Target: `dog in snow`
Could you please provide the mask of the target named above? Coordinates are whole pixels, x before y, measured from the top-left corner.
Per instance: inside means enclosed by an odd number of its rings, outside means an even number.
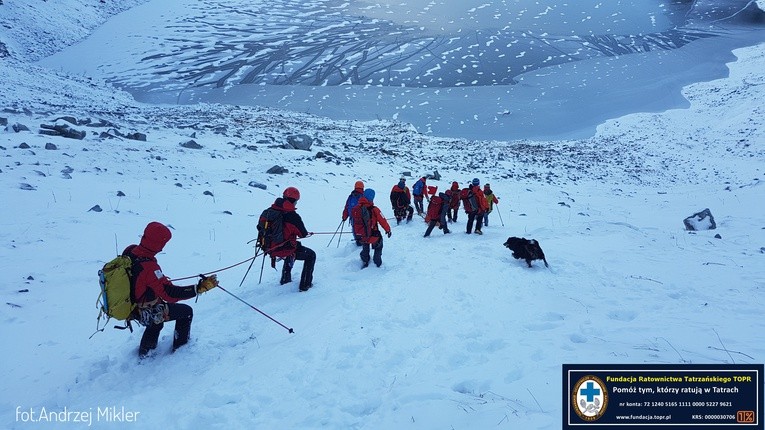
[[[513,237],[509,237],[503,245],[512,251],[513,257],[517,259],[524,259],[529,267],[532,267],[531,262],[534,260],[542,260],[547,268],[549,267],[542,249],[537,241],[533,239],[529,240],[524,238]]]

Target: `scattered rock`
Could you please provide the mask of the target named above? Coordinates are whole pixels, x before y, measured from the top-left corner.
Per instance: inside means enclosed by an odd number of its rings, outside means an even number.
[[[20,149],[30,149],[30,147],[27,143],[23,142],[17,147]]]
[[[412,177],[411,171],[405,171],[400,174],[404,177]]]
[[[57,125],[40,124],[40,129],[39,133],[41,134],[53,136],[59,136],[67,138],[82,140],[86,135],[86,131],[80,131],[70,127],[65,124],[55,124]]]
[[[275,165],[266,171],[266,173],[271,174],[280,174],[287,173],[288,169],[285,168],[277,165]]]
[[[441,175],[440,174],[436,169],[433,174],[434,175],[429,175],[429,177],[435,180],[439,180],[441,179]]]
[[[715,234],[714,238],[718,239],[722,239],[721,235],[719,234]]]
[[[144,141],[145,142],[147,138],[146,134],[137,132],[133,133],[129,133],[123,136],[126,138],[132,140],[140,141]]]
[[[251,187],[257,188],[265,190],[267,189],[267,186],[258,182],[254,181],[251,181],[247,184]]]
[[[227,210],[223,211],[224,214],[232,215],[232,212]]]
[[[76,118],[75,118],[71,116],[63,116],[58,118],[54,121],[63,120],[70,123],[70,124],[77,125],[81,125]]]
[[[765,247],[761,247],[760,250],[761,253],[765,254]]]
[[[94,206],[87,211],[89,212],[91,211],[96,212],[102,212],[102,207],[101,209],[100,205],[96,205]]]
[[[8,121],[7,118],[1,117],[0,118],[0,126],[6,126],[8,125]]]
[[[25,190],[36,190],[36,187],[27,183],[21,183],[19,187],[20,189]]]
[[[558,202],[558,205],[568,207],[570,208],[570,205],[564,202]]]
[[[31,275],[30,275],[25,279],[29,281],[35,280],[33,279],[35,278]]]
[[[716,224],[713,216],[709,208],[703,210],[688,217],[683,220],[686,230],[690,231],[709,230],[716,229]]]
[[[174,185],[177,187],[181,188],[184,186],[180,183],[175,183]]]
[[[127,195],[123,192],[122,191],[118,191],[117,194],[118,197],[123,197]]]
[[[56,145],[52,143],[48,142],[47,144],[46,142],[45,149],[48,150],[56,150],[58,149]]]
[[[24,125],[19,123],[16,123],[12,125],[11,124],[10,128],[6,127],[6,131],[12,131],[17,133],[23,131],[31,131],[28,127]]]
[[[309,151],[313,143],[314,143],[314,139],[307,135],[303,134],[296,135],[291,135],[287,137],[287,144],[283,147],[286,149],[291,149],[304,150]]]
[[[213,193],[209,191],[205,191],[204,190],[203,195],[206,195],[214,197]]]
[[[195,141],[194,140],[190,140],[188,141],[180,144],[180,146],[181,146],[188,149],[202,149],[203,147]]]

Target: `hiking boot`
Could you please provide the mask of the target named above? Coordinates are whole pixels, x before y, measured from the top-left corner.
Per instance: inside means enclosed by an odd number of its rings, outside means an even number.
[[[382,262],[377,263],[377,262],[375,263],[378,268],[382,265]]]
[[[452,232],[451,231],[447,229],[444,229],[444,234],[448,234]]]
[[[366,262],[362,262],[362,264],[361,268],[363,269],[368,267],[369,265],[369,261],[364,261]]]
[[[312,284],[309,284],[309,285],[305,287],[301,286],[299,289],[300,292],[305,292],[309,290],[312,286]]]
[[[483,234],[481,230],[475,230],[475,234],[481,235]]]
[[[423,237],[429,237],[429,234],[424,234]]]

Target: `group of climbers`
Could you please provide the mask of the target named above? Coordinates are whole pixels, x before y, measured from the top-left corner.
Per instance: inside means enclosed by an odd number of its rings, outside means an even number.
[[[458,182],[452,182],[450,189],[439,193],[436,187],[427,185],[427,176],[422,176],[415,182],[411,193],[406,184],[406,177],[401,177],[396,185],[391,189],[390,196],[391,206],[398,226],[404,219],[409,224],[415,212],[424,218],[428,226],[423,237],[428,237],[437,225],[445,234],[452,233],[448,226],[449,222],[457,222],[459,208],[461,203],[467,215],[466,233],[470,234],[474,232],[481,235],[483,226],[488,226],[488,215],[493,211],[494,205],[499,202],[488,183],[481,190],[479,178],[475,178],[468,183],[467,187],[460,189]],[[354,219],[350,216],[353,206],[360,201],[359,197],[363,192],[363,181],[356,181],[353,190],[346,200],[342,215],[343,222],[348,219],[352,227],[357,245],[362,245],[364,241],[359,239],[359,235],[354,227]],[[363,267],[367,267],[368,261],[362,255]],[[429,203],[425,211],[423,200]],[[386,224],[382,224],[386,232],[389,230]]]
[[[218,286],[216,276],[202,277],[196,285],[176,286],[163,273],[155,258],[173,236],[167,226],[157,222],[151,222],[146,227],[139,244],[128,246],[122,254],[131,258],[132,264],[131,298],[136,305],[137,320],[146,327],[139,345],[139,356],[143,358],[157,347],[158,337],[166,321],[176,321],[173,339],[173,351],[188,342],[193,314],[192,307],[177,302],[189,299]],[[401,177],[390,193],[390,201],[397,224],[404,220],[411,222],[415,211],[426,220],[427,226],[424,237],[428,237],[437,225],[445,234],[451,233],[447,223],[456,223],[460,202],[467,215],[466,233],[482,234],[481,227],[488,225],[488,215],[498,200],[487,183],[481,191],[479,179],[475,178],[462,190],[456,181],[444,192],[437,192],[437,187],[426,185],[427,177],[421,177],[416,181],[411,195],[405,178]],[[261,214],[258,224],[258,246],[264,254],[270,256],[273,268],[277,260],[283,260],[280,284],[290,283],[292,270],[296,260],[304,261],[298,289],[302,292],[311,288],[316,255],[314,251],[300,243],[297,239],[311,236],[295,208],[301,194],[296,187],[287,187],[279,198]],[[353,190],[346,200],[342,213],[342,222],[348,221],[356,244],[362,248],[360,255],[363,268],[367,268],[371,259],[378,268],[382,265],[383,231],[389,239],[392,234],[391,228],[381,210],[374,204],[375,190],[364,187],[363,181],[356,181]],[[422,201],[428,201],[427,212]],[[411,207],[413,194],[415,208]]]

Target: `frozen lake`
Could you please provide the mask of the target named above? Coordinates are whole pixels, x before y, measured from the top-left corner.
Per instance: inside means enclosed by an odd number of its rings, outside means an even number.
[[[730,50],[765,41],[765,14],[747,1],[580,1],[563,3],[545,0],[529,1],[327,0],[323,1],[177,0],[172,2],[155,0],[112,19],[85,41],[43,61],[45,65],[101,76],[129,90],[139,100],[155,103],[217,102],[271,106],[343,119],[393,119],[413,123],[423,134],[488,139],[587,137],[603,120],[636,111],[656,111],[685,106],[680,87],[693,82],[723,77],[728,73],[724,63],[735,60]]]

